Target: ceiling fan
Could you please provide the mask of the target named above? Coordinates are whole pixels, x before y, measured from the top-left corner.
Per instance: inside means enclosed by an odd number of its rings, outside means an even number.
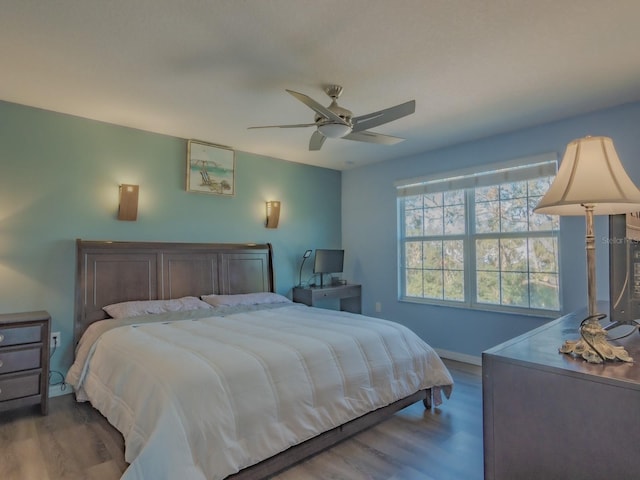
[[[386,109],[353,118],[351,111],[341,107],[336,103],[344,88],[338,85],[329,85],[323,90],[332,100],[331,104],[326,108],[308,96],[291,90],[285,90],[290,94],[316,112],[314,123],[285,125],[277,125],[250,127],[250,129],[265,128],[284,128],[317,127],[310,138],[309,150],[320,150],[326,138],[340,138],[379,144],[390,145],[403,141],[403,138],[371,132],[369,129],[409,115],[415,112],[415,99]]]

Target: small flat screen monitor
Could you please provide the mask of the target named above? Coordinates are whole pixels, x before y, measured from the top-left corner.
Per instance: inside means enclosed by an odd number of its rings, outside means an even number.
[[[344,250],[326,249],[316,249],[314,264],[314,273],[320,274],[320,286],[323,287],[323,274],[339,273],[343,273]]]

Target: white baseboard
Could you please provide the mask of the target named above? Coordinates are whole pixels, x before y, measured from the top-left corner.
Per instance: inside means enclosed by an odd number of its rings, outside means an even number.
[[[49,396],[50,398],[73,393],[73,388],[68,384],[65,385],[65,389],[63,391],[62,388],[63,384],[57,384],[55,385],[51,385],[49,388]]]
[[[481,357],[455,352],[442,349],[435,349],[436,352],[440,357],[461,362],[470,364],[478,366],[482,366],[482,359]]]

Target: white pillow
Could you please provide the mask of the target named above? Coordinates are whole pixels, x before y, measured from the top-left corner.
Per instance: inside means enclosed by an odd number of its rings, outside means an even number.
[[[291,303],[291,300],[284,296],[276,293],[266,292],[260,292],[256,293],[227,295],[217,295],[213,294],[200,296],[202,300],[213,306],[227,306],[250,305],[262,304],[285,303]]]
[[[133,317],[148,314],[156,314],[177,311],[183,311],[212,308],[209,304],[202,301],[196,297],[190,296],[177,299],[166,300],[132,301],[113,304],[103,307],[103,310],[113,318],[122,318]]]

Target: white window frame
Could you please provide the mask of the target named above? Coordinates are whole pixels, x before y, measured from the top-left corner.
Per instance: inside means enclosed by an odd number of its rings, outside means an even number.
[[[484,166],[480,169],[473,168],[398,181],[394,184],[397,190],[398,274],[398,297],[400,301],[450,306],[495,311],[554,317],[562,310],[562,296],[558,253],[558,310],[544,309],[477,302],[476,279],[476,240],[480,238],[529,238],[554,236],[558,245],[559,230],[512,232],[502,232],[486,234],[475,232],[475,188],[492,186],[504,183],[510,183],[555,175],[557,171],[558,153],[549,153]],[[464,301],[459,301],[409,296],[405,295],[406,289],[405,261],[404,254],[406,240],[404,198],[420,194],[444,192],[454,190],[465,190],[465,233],[458,235],[416,237],[415,241],[444,239],[448,240],[463,239],[464,245]]]

